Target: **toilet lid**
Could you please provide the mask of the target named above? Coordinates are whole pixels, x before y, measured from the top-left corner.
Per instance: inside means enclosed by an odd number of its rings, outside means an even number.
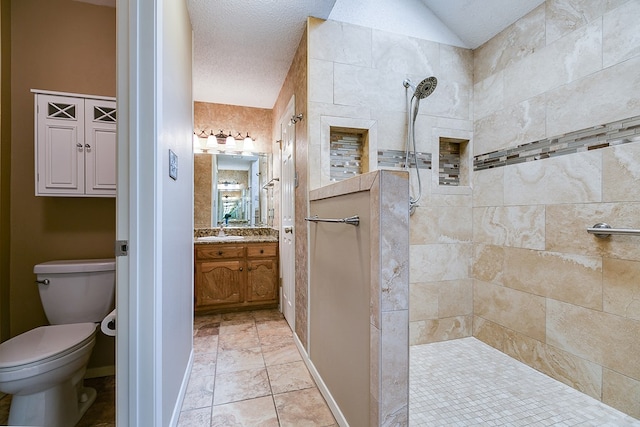
[[[18,365],[23,365],[50,357],[74,347],[92,336],[96,330],[96,324],[92,323],[74,323],[76,324],[53,325],[39,327],[19,335],[1,344],[0,345],[0,368],[6,368]]]

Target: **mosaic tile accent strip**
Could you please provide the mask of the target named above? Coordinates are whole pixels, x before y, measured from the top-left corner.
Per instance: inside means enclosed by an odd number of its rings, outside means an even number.
[[[460,181],[460,144],[458,143],[440,140],[439,159],[439,184],[441,185],[458,186]]]
[[[626,119],[581,130],[554,137],[536,141],[505,150],[501,150],[474,156],[474,170],[476,171],[543,159],[593,150],[633,142],[640,142],[640,116],[635,116]]]
[[[378,168],[392,167],[397,168],[405,168],[405,152],[398,150],[378,150],[377,157]],[[431,169],[432,165],[432,157],[431,153],[417,152],[417,158],[420,164],[420,169]],[[410,168],[416,168],[416,157],[412,152],[409,156],[409,160]]]
[[[363,142],[363,138],[362,134],[337,132],[332,131],[330,138],[330,180],[334,182],[346,179],[362,173]]]

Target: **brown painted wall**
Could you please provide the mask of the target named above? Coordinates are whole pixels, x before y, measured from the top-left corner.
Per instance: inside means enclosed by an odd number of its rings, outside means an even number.
[[[9,338],[9,280],[10,228],[10,192],[11,126],[10,67],[10,32],[11,28],[10,21],[10,14],[11,0],[1,0],[0,5],[0,111],[0,342]]]
[[[295,331],[303,345],[307,348],[308,298],[308,244],[307,225],[304,219],[308,212],[309,201],[308,192],[308,122],[304,119],[295,126],[296,138],[295,166],[298,177],[298,185],[295,191],[295,223],[294,227],[296,231],[295,252],[296,263],[295,292],[296,307],[295,318]],[[273,109],[274,128],[274,140],[280,139],[280,133],[277,127],[278,121],[286,109],[292,95],[295,95],[295,114],[302,113],[305,119],[307,115],[307,31],[305,30],[280,93]],[[279,176],[279,165],[278,172],[273,176]],[[274,154],[274,158],[279,157]]]
[[[113,257],[115,234],[115,198],[82,198],[34,197],[34,97],[30,90],[37,89],[109,96],[116,95],[116,9],[67,0],[12,0],[11,5],[11,109],[12,113],[10,207],[10,335],[14,336],[47,322],[34,281],[33,266],[40,262],[61,259]],[[90,367],[114,365],[114,340],[99,333],[98,343],[94,349]]]

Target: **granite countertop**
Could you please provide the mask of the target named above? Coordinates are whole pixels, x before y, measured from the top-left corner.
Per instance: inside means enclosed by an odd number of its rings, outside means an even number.
[[[219,228],[202,228],[194,230],[194,244],[199,245],[222,244],[237,243],[235,244],[252,243],[278,242],[278,230],[268,227],[230,227],[224,229],[226,238],[217,239]],[[211,237],[211,240],[197,240],[202,237]]]
[[[278,242],[278,238],[273,236],[256,235],[254,236],[245,236],[241,239],[237,239],[231,240],[232,239],[211,240],[199,240],[194,237],[194,245],[208,245],[212,244],[216,245],[223,244],[234,244],[255,243]]]

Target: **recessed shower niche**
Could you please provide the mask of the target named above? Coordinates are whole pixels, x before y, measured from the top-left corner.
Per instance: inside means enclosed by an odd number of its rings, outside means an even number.
[[[377,169],[377,125],[375,120],[358,119],[328,116],[321,116],[320,123],[321,141],[320,145],[310,147],[310,153],[309,160],[322,174],[310,177],[310,188],[317,188],[360,175]]]
[[[330,127],[330,181],[335,182],[340,181],[368,172],[368,131],[364,129],[355,129]]]
[[[468,154],[468,140],[444,137],[439,137],[439,162],[438,166],[439,174],[439,185],[444,186],[469,186],[469,177],[470,163]]]

